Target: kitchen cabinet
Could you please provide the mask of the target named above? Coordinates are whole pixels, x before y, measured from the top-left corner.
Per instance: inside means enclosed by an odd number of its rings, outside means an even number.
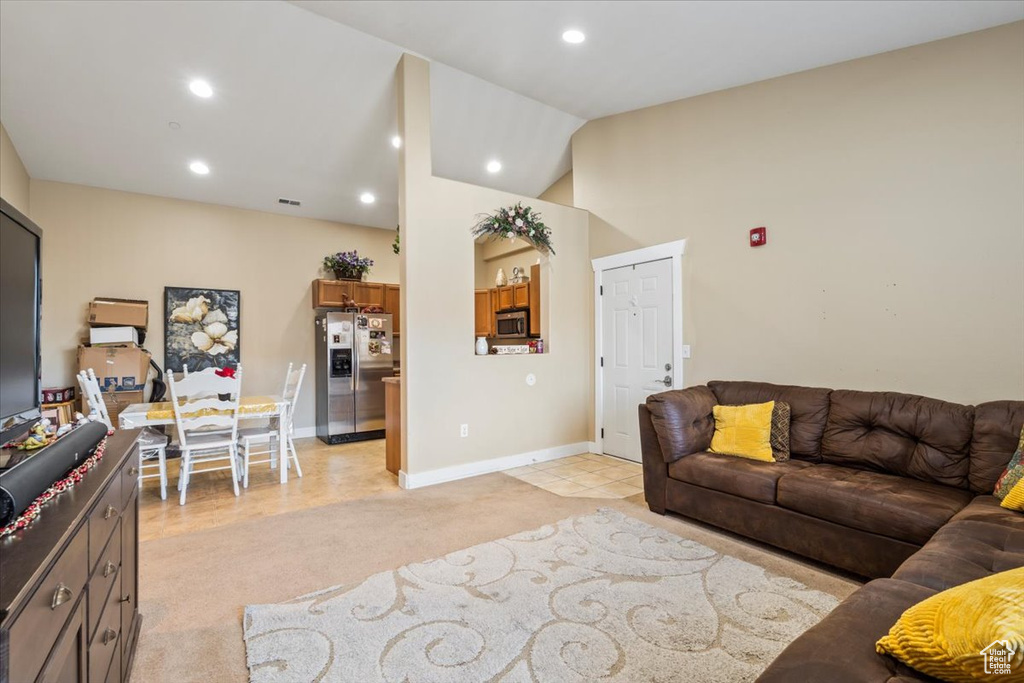
[[[540,276],[540,264],[535,264],[530,266],[530,276],[528,300],[529,314],[529,336],[538,338],[541,334],[541,327],[540,292],[541,285]]]
[[[400,285],[384,284],[384,302],[383,306],[385,313],[392,314],[392,334],[396,336],[400,334]]]
[[[313,308],[340,308],[344,306],[346,299],[353,300],[353,287],[356,283],[352,281],[318,279],[313,281]]]
[[[490,336],[491,332],[493,316],[491,312],[490,290],[482,289],[474,292],[475,329],[474,336]]]
[[[513,306],[516,308],[527,308],[529,305],[529,299],[530,283],[521,283],[513,285]]]
[[[490,307],[489,324],[489,337],[497,337],[496,317],[499,307],[499,300],[497,288],[492,288],[488,290],[489,294]]]
[[[361,282],[355,282],[353,289],[354,293],[352,297],[360,307],[367,306],[375,306],[384,307],[385,286],[381,283]]]
[[[498,310],[506,310],[514,307],[514,295],[512,286],[497,287],[498,301]]]

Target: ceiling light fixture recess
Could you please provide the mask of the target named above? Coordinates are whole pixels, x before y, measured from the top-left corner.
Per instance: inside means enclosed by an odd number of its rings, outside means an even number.
[[[365,204],[371,204],[375,202],[375,197],[372,193],[368,192],[363,192],[359,197],[361,202]]]
[[[200,79],[194,79],[189,84],[189,90],[195,95],[202,98],[210,98],[213,94],[213,90],[211,86],[207,81]]]
[[[391,144],[394,148],[399,149],[402,144],[402,140],[400,136],[396,135],[391,138]]]
[[[189,167],[192,172],[199,175],[205,175],[209,174],[210,170],[207,164],[201,161],[194,161],[190,163]]]
[[[486,168],[488,172],[493,173],[498,173],[502,168],[502,164],[496,160],[492,160],[487,163]]]
[[[575,29],[570,29],[563,32],[562,37],[563,41],[572,44],[579,44],[584,42],[586,38],[583,32]]]

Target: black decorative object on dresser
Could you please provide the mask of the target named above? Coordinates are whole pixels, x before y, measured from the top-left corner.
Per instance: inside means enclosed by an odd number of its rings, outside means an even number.
[[[39,518],[21,530],[0,540],[0,683],[49,682],[115,683],[129,680],[141,619],[138,610],[138,430],[116,432],[108,438],[104,456],[75,487],[46,503]]]

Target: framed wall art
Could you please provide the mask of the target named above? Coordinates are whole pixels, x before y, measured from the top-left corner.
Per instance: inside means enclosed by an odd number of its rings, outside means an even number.
[[[240,290],[230,290],[178,287],[165,287],[164,300],[164,363],[166,372],[181,372],[186,364],[189,371],[199,371],[212,367],[236,367],[240,361]]]

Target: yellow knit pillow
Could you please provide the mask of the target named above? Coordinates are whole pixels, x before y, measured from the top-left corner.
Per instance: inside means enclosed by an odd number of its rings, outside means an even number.
[[[1008,509],[1024,512],[1024,479],[1020,479],[1006,495],[1001,502],[1001,506]]]
[[[922,673],[954,683],[993,679],[988,676],[994,669],[1000,649],[1003,657],[1009,656],[1009,675],[1004,680],[1020,681],[1024,675],[1024,567],[996,574],[952,588],[932,596],[906,610],[889,632],[876,643],[876,650],[881,654],[889,654]]]
[[[714,406],[715,429],[709,450],[714,453],[731,455],[764,461],[773,461],[770,439],[772,414],[774,407],[774,400],[766,403],[735,406]]]

